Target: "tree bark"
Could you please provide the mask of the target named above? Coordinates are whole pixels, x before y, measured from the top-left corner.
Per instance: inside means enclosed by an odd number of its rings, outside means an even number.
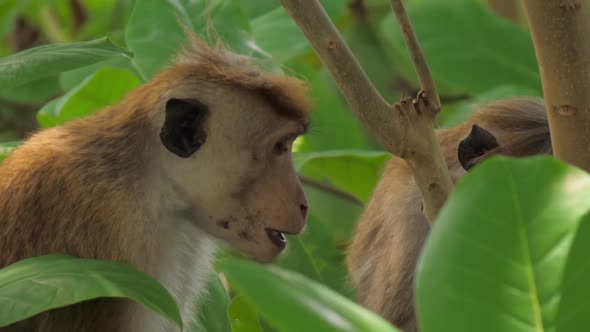
[[[412,169],[415,180],[423,195],[424,211],[427,218],[432,224],[452,189],[452,182],[438,142],[434,133],[436,117],[440,110],[440,104],[436,89],[410,23],[400,0],[391,0],[392,6],[400,24],[422,85],[423,91],[414,99],[405,99],[394,105],[388,104],[373,85],[355,58],[338,31],[325,12],[318,0],[280,0],[283,6],[298,25],[332,75],[352,110],[366,126],[371,134],[390,152],[406,160]]]
[[[550,1],[530,0],[524,0],[525,6],[532,35],[541,75],[544,95],[548,114],[553,150],[555,157],[590,172],[590,60],[590,44],[587,39],[590,34],[590,3],[577,0],[554,0]]]

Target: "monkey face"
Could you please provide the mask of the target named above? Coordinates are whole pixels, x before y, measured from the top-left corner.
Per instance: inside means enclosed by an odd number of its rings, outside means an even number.
[[[226,241],[237,249],[261,262],[269,262],[286,247],[285,234],[298,234],[303,230],[307,216],[308,204],[292,162],[291,146],[296,137],[304,131],[307,124],[303,119],[282,114],[272,109],[272,105],[259,96],[236,89],[226,89],[224,94],[197,98],[171,98],[166,103],[166,114],[160,136],[163,147],[162,152],[164,168],[170,183],[175,187],[174,192],[179,197],[183,218],[216,237]]]

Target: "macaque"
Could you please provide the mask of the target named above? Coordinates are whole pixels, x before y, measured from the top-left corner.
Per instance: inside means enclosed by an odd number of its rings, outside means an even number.
[[[295,138],[305,132],[310,116],[305,83],[297,79],[263,72],[248,58],[232,53],[221,46],[211,46],[192,36],[191,45],[183,50],[172,65],[146,84],[132,91],[118,104],[104,108],[94,115],[72,121],[64,125],[35,133],[0,165],[0,268],[25,258],[52,253],[62,253],[79,257],[126,262],[157,280],[171,292],[179,307],[186,327],[190,326],[199,297],[203,295],[206,280],[212,271],[212,260],[217,247],[224,242],[260,262],[269,262],[286,248],[285,234],[299,234],[305,226],[308,204],[292,162],[291,147]],[[54,332],[75,331],[144,332],[177,330],[176,325],[130,299],[109,299],[92,300],[43,313],[0,330],[5,332],[26,331]]]
[[[429,225],[422,211],[421,195],[409,168],[401,158],[393,157],[388,163],[367,207],[359,221],[349,251],[348,265],[352,281],[356,287],[360,303],[406,331],[418,331],[413,297],[414,283],[414,273],[417,261],[429,232]],[[456,181],[480,161],[494,154],[500,154],[517,157],[551,153],[551,145],[547,118],[543,101],[531,98],[518,98],[495,102],[485,106],[462,124],[450,129],[437,131],[437,136],[452,177]]]

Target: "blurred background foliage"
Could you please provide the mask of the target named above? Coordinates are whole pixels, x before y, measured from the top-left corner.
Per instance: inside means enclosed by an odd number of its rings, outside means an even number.
[[[290,238],[289,250],[275,264],[309,277],[352,299],[354,294],[347,282],[345,251],[356,221],[373,188],[388,157],[370,137],[351,113],[331,78],[296,25],[275,0],[0,0],[0,57],[42,45],[79,42],[76,58],[66,59],[59,47],[46,50],[34,73],[0,77],[0,151],[3,157],[35,130],[58,125],[75,118],[92,114],[96,109],[117,102],[130,90],[148,80],[167,64],[185,38],[179,22],[212,41],[220,38],[236,51],[256,57],[265,68],[301,77],[310,84],[314,110],[310,133],[299,139],[295,146],[295,162],[311,203],[308,231],[303,236]],[[503,1],[451,0],[407,0],[405,4],[439,88],[443,109],[440,119],[441,128],[457,124],[472,112],[476,105],[508,96],[541,95],[540,77],[530,36],[518,7],[506,9]],[[397,25],[389,7],[389,0],[323,0],[322,4],[381,93],[389,102],[417,94],[419,86]],[[251,306],[241,297],[227,296],[218,279],[212,281],[210,298],[204,300],[224,306],[228,303],[234,331],[260,331],[268,328]],[[18,61],[5,61],[0,66],[19,66]],[[228,326],[220,326],[210,331],[224,331]],[[60,59],[51,60],[51,53]]]

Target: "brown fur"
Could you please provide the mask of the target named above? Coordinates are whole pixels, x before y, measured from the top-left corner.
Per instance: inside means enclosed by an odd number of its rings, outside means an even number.
[[[133,91],[119,104],[103,109],[95,115],[69,122],[63,126],[41,131],[35,134],[0,165],[0,268],[25,258],[51,253],[64,253],[80,257],[106,259],[127,262],[158,279],[164,246],[160,241],[170,231],[156,223],[149,209],[158,204],[152,200],[153,189],[148,178],[154,173],[154,158],[162,149],[158,134],[161,128],[162,104],[169,94],[179,93],[190,94],[193,89],[226,89],[219,93],[244,101],[226,112],[263,112],[263,108],[271,108],[278,115],[251,115],[266,117],[277,126],[281,116],[295,117],[300,124],[307,125],[309,108],[303,83],[296,79],[263,73],[247,60],[219,47],[212,48],[194,37],[192,48],[179,58],[176,65],[164,71],[150,82]],[[29,331],[49,332],[76,331],[129,331],[123,323],[129,314],[138,310],[136,305],[125,299],[100,299],[40,314],[29,320],[0,329],[4,332]],[[292,191],[284,195],[298,195],[295,210],[298,226],[301,222],[300,200],[304,200],[293,172],[284,188],[269,194],[284,200],[275,206],[284,212],[274,218],[279,222],[291,212],[286,207],[287,198],[276,194],[288,189]],[[188,162],[166,153],[163,160],[180,163]],[[236,216],[231,224],[227,221],[221,225],[228,229],[243,221]],[[272,129],[265,127],[251,137],[262,137]],[[283,175],[277,168],[277,176],[267,179],[272,181]],[[250,110],[249,105],[259,105],[260,110]],[[295,233],[299,228],[294,223],[290,227]],[[256,187],[262,193],[268,189]],[[250,204],[237,202],[236,206]],[[187,215],[194,210],[185,209]],[[212,112],[222,112],[213,107]],[[280,167],[291,167],[283,163]],[[211,132],[221,129],[210,128]],[[255,185],[257,181],[247,180]]]
[[[357,287],[359,301],[365,306],[381,315],[395,325],[407,331],[417,331],[417,326],[413,297],[413,279],[417,260],[429,232],[429,226],[421,211],[421,196],[412,176],[411,171],[403,160],[393,157],[389,162],[380,181],[375,189],[370,201],[359,221],[349,252],[349,268],[353,282]],[[484,107],[463,124],[448,130],[439,130],[437,134],[448,166],[455,180],[465,173],[457,160],[457,151],[459,142],[466,137],[474,123],[494,134],[500,146],[489,154],[501,154],[518,157],[551,152],[549,132],[545,109],[541,100],[519,98],[492,103]]]

